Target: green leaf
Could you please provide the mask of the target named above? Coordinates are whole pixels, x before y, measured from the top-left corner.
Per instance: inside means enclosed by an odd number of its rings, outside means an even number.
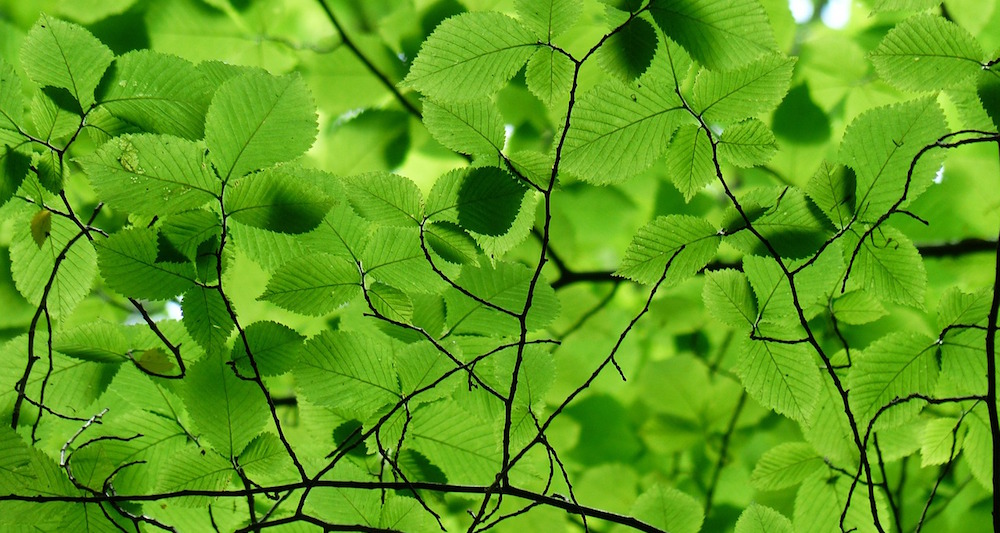
[[[475,262],[478,251],[475,240],[458,225],[448,222],[427,223],[424,227],[424,233],[426,241],[432,251],[446,261],[455,264],[462,264]]]
[[[845,531],[855,531],[859,533],[872,533],[878,531],[873,524],[871,506],[863,488],[860,492],[856,489],[848,504],[848,495],[852,485],[848,478],[832,474],[820,473],[806,480],[796,494],[793,521],[795,533],[823,533],[838,531],[842,513],[847,509],[843,527]],[[876,506],[883,528],[891,527],[888,521],[891,516],[880,493],[876,492]]]
[[[454,368],[454,363],[441,353],[432,345],[428,343],[416,343],[409,345],[398,353],[395,362],[399,377],[401,389],[404,395],[408,395],[434,384],[438,378]],[[418,403],[430,402],[440,398],[448,397],[458,384],[458,379],[451,379],[437,385],[415,397],[411,402]]]
[[[407,323],[412,319],[413,311],[413,304],[409,297],[401,291],[389,285],[377,282],[371,285],[367,292],[369,298],[371,302],[372,307],[382,315],[390,319],[398,322]]]
[[[395,226],[416,226],[422,221],[422,198],[420,190],[413,181],[400,175],[384,172],[377,172],[344,179],[346,193],[352,206],[360,215],[369,220],[381,224]]]
[[[567,29],[578,19],[582,10],[582,2],[578,0],[516,0],[515,5],[521,22],[541,40],[547,42]]]
[[[737,371],[749,395],[765,406],[798,421],[808,420],[816,402],[816,392],[820,386],[820,375],[809,346],[803,343],[791,344],[762,341],[746,340],[737,367]]]
[[[15,194],[29,172],[31,160],[23,151],[10,146],[0,145],[0,207],[7,203]]]
[[[76,108],[76,104],[67,105],[63,102],[54,100],[53,96],[60,96],[57,92],[50,89],[36,90],[30,106],[31,130],[38,137],[48,141],[62,140],[77,132],[81,125],[81,115]],[[67,111],[66,107],[72,109]]]
[[[408,434],[414,449],[420,452],[443,471],[449,483],[464,484],[491,483],[496,476],[496,468],[500,461],[498,443],[490,426],[462,408],[458,403],[450,400],[442,400],[423,406],[415,411]]]
[[[575,68],[574,64],[570,58],[554,49],[542,47],[535,51],[528,61],[525,73],[527,88],[544,103],[551,106],[564,100],[572,84],[573,75]]]
[[[697,77],[694,88],[693,105],[707,120],[727,122],[736,121],[770,112],[781,102],[787,91],[796,59],[777,54],[762,57],[745,66],[735,70],[723,71],[702,70]]]
[[[450,288],[446,295],[448,320],[452,333],[468,333],[498,335],[514,334],[519,328],[519,321],[514,317],[487,306],[484,301],[516,314],[521,313],[524,309],[534,271],[521,264],[504,262],[479,266],[470,264],[464,266],[456,283],[480,300],[478,301]],[[530,308],[526,321],[526,327],[531,331],[543,328],[558,316],[560,304],[553,289],[540,279],[535,286]]]
[[[937,418],[927,421],[920,438],[921,452],[921,467],[945,464],[954,458],[962,448],[965,432],[960,430],[958,418]]]
[[[718,319],[731,326],[742,329],[755,324],[757,316],[757,309],[752,290],[746,277],[742,272],[730,269],[706,272],[703,293],[703,297],[707,310]]]
[[[757,490],[768,491],[779,490],[798,485],[824,467],[824,461],[809,444],[802,442],[787,442],[778,445],[763,454],[755,467],[751,476],[751,483]]]
[[[919,91],[933,91],[961,85],[982,70],[981,62],[983,51],[976,39],[964,28],[939,16],[928,14],[918,14],[904,21],[891,30],[869,56],[879,76],[894,86],[904,90]]]
[[[863,222],[876,219],[902,197],[907,181],[907,173],[912,160],[923,147],[934,142],[946,132],[944,116],[934,98],[924,98],[899,104],[877,108],[864,112],[853,121],[845,133],[840,152],[839,161],[853,168],[856,174],[856,203],[859,216]],[[927,188],[940,166],[941,160],[933,151],[921,158],[915,168],[907,191],[909,200],[915,198]]]
[[[671,215],[658,217],[638,231],[625,253],[625,257],[615,274],[643,284],[654,284],[662,275],[666,275],[664,286],[673,286],[693,276],[714,258],[719,244],[719,231],[702,218],[684,215]]]
[[[424,124],[434,138],[449,149],[479,158],[495,158],[503,149],[505,141],[504,120],[495,104],[490,99],[481,99],[451,103],[446,102],[438,103],[425,98],[423,109]]]
[[[102,276],[110,288],[128,296],[158,300],[172,298],[187,291],[195,282],[196,276],[193,265],[189,263],[178,264],[157,262],[157,235],[154,230],[134,228],[119,231],[103,241],[97,241],[97,263],[100,267]]]
[[[872,13],[892,12],[905,11],[920,11],[936,7],[941,4],[941,0],[874,0],[872,7]]]
[[[755,503],[751,503],[741,514],[736,524],[734,533],[793,533],[793,529],[791,521],[783,515],[776,511],[768,507]]]
[[[109,363],[120,363],[127,360],[127,354],[132,347],[123,332],[124,326],[113,324],[104,320],[99,320],[92,323],[60,333],[53,342],[53,349],[68,356],[89,361]]]
[[[243,329],[258,371],[264,376],[278,376],[291,370],[298,359],[299,354],[303,346],[304,337],[295,331],[284,325],[274,322],[265,321],[251,323]],[[246,376],[252,376],[254,372],[247,353],[246,347],[241,340],[237,340],[232,349],[231,358],[240,374]]]
[[[851,284],[863,287],[877,298],[918,308],[923,308],[927,282],[927,277],[923,262],[916,248],[904,234],[892,227],[884,225],[863,242],[855,259],[851,276],[855,281]],[[846,254],[853,251],[856,238],[852,233],[847,240]]]
[[[46,209],[41,209],[32,216],[30,223],[30,233],[33,240],[40,250],[51,233],[52,217],[52,213]]]
[[[883,337],[855,356],[848,377],[850,393],[850,403],[860,427],[865,429],[879,410],[897,398],[902,398],[915,393],[932,394],[938,376],[937,347],[933,340],[923,335],[911,332],[894,332]],[[880,414],[875,429],[893,428],[917,415],[925,402],[918,400],[892,407]]]
[[[228,214],[236,221],[258,228],[285,233],[303,233],[316,228],[333,205],[333,201],[303,178],[309,178],[312,171],[301,170],[294,166],[280,165],[232,182],[226,187],[223,204]]]
[[[431,268],[420,245],[419,234],[417,228],[380,227],[373,232],[367,245],[362,252],[361,264],[366,276],[403,290],[421,293],[433,293],[440,289],[443,282]]]
[[[848,324],[857,325],[867,324],[889,314],[880,301],[867,292],[856,290],[838,296],[833,302],[831,312],[837,320]]]
[[[199,143],[165,135],[137,134],[113,138],[94,153],[78,159],[102,200],[111,206],[124,212],[151,215],[165,215],[197,208],[216,198],[220,191],[220,184],[205,168],[204,148]]]
[[[713,149],[709,138],[701,128],[691,123],[681,126],[667,150],[667,159],[668,173],[672,183],[684,194],[685,200],[689,201],[709,183],[716,179],[716,172]]]
[[[225,457],[237,457],[250,441],[258,435],[270,421],[270,414],[264,396],[254,382],[239,378],[223,357],[217,354],[210,354],[189,369],[180,394],[195,426],[202,439]]]
[[[802,82],[789,90],[785,97],[775,110],[772,122],[774,133],[788,143],[801,145],[818,144],[827,141],[831,135],[831,121],[825,110],[814,101],[808,83]]]
[[[562,163],[562,169],[592,183],[603,184],[619,182],[648,168],[664,153],[672,133],[688,116],[679,98],[673,91],[660,89],[656,83],[644,82],[628,85],[616,80],[608,80],[582,96],[573,111],[572,123],[565,140]]]
[[[987,114],[996,128],[1000,129],[1000,75],[994,66],[993,68],[980,74],[977,84],[977,94],[982,105]]]
[[[221,353],[225,348],[228,339],[236,326],[222,297],[217,290],[200,287],[193,287],[185,293],[182,302],[183,324],[193,339],[209,354]]]
[[[15,227],[20,229],[13,234],[10,250],[10,273],[17,289],[32,305],[39,306],[44,296],[48,312],[57,317],[66,317],[90,292],[97,273],[94,245],[84,237],[79,235],[79,228],[71,221],[63,217],[50,217],[50,227],[47,236],[39,246],[31,232],[29,220],[18,217]],[[57,260],[68,245],[65,257],[60,259],[56,270]]]
[[[518,215],[527,190],[525,185],[506,172],[495,167],[476,167],[453,171],[441,177],[432,190],[428,199],[427,208],[428,216],[435,220],[456,222],[469,231],[490,236],[500,236],[510,231]]]
[[[274,76],[261,71],[254,70],[230,79],[219,86],[208,109],[205,124],[205,141],[209,149],[209,157],[223,181],[241,177],[249,172],[294,159],[302,155],[313,144],[317,131],[317,118],[312,98],[304,81],[298,75]]]
[[[173,492],[187,490],[208,491],[212,492],[225,490],[234,477],[234,467],[228,460],[214,453],[199,454],[189,448],[183,453],[178,453],[167,463],[158,480],[156,492]],[[172,499],[180,507],[196,507],[204,509],[214,498],[191,496]]]
[[[838,228],[843,228],[851,222],[855,207],[855,188],[854,173],[848,169],[838,165],[834,165],[824,160],[805,187],[805,192],[810,198],[827,216]]]
[[[300,392],[312,403],[325,406],[346,418],[366,421],[384,407],[397,401],[400,396],[400,389],[393,363],[394,347],[384,338],[361,334],[326,330],[311,339],[306,343],[294,372]]]
[[[775,188],[752,189],[741,201],[745,205],[759,205],[762,209],[758,217],[748,213],[755,231],[769,241],[770,245],[781,257],[792,258],[805,258],[818,251],[832,233],[832,228],[827,220],[799,188]],[[745,229],[746,223],[740,214],[733,209],[734,224],[727,227],[726,242],[737,248],[756,255],[770,255],[770,250],[762,243],[758,237]]]
[[[626,82],[634,80],[643,74],[650,66],[657,48],[657,33],[651,23],[642,18],[633,18],[606,40],[597,51],[597,59],[606,72]]]
[[[204,135],[205,117],[214,88],[205,75],[193,64],[181,58],[148,50],[136,50],[118,57],[105,75],[97,93],[97,103],[118,118],[135,125],[146,131],[178,136],[193,140],[201,139]]]
[[[260,298],[292,311],[308,315],[319,316],[329,313],[353,299],[360,292],[360,279],[357,265],[343,258],[321,253],[317,253],[291,259],[283,264],[272,276]]]
[[[55,6],[60,14],[83,24],[89,25],[112,16],[121,14],[135,4],[137,0],[75,0],[77,1],[66,3],[61,3]]]
[[[161,223],[160,230],[160,249],[169,248],[175,251],[188,260],[192,261],[196,259],[198,248],[211,239],[218,239],[221,231],[221,224],[217,214],[204,208],[177,214],[166,217]],[[230,226],[230,230],[234,229]]]
[[[645,492],[634,502],[630,514],[651,525],[673,533],[698,533],[701,529],[704,518],[702,506],[695,498],[677,489],[660,485],[656,485]]]
[[[14,68],[0,57],[0,128],[17,131],[21,126],[23,111],[23,97],[21,80]]]
[[[298,474],[284,446],[278,437],[271,433],[263,433],[249,443],[239,457],[239,464],[249,478],[260,482],[277,484],[294,482],[299,479]]]
[[[962,446],[963,457],[968,461],[972,474],[984,489],[989,490],[992,485],[993,465],[992,461],[993,439],[986,405],[980,404],[972,409],[971,414],[968,418],[968,433]]]
[[[81,26],[56,19],[42,14],[26,36],[20,55],[21,64],[30,78],[39,85],[66,89],[83,109],[88,109],[94,102],[94,91],[113,58],[112,51]]]
[[[697,60],[712,70],[726,70],[741,66],[760,56],[777,48],[771,24],[766,12],[757,0],[674,0],[653,2],[650,10],[656,22],[670,38],[682,45]]]
[[[739,167],[747,168],[766,164],[773,156],[778,148],[774,135],[764,123],[755,118],[729,126],[725,129],[719,139],[718,150],[721,159]]]
[[[473,12],[460,15],[444,20],[424,42],[407,75],[402,83],[436,100],[442,101],[449,100],[453,101],[470,100],[490,95],[496,92],[518,72],[534,51],[538,39],[529,29],[516,20],[497,12]]]

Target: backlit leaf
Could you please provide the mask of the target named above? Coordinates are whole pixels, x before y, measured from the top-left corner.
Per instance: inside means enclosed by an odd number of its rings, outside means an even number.
[[[283,264],[272,276],[261,298],[274,303],[282,308],[308,315],[322,315],[330,312],[354,298],[360,291],[360,279],[357,265],[343,258],[325,254],[311,254],[291,259]]]
[[[773,110],[781,101],[787,92],[795,60],[781,55],[768,55],[736,70],[718,72],[703,69],[696,79],[694,90],[694,106],[706,119],[716,121],[733,121],[751,117]]]
[[[660,216],[640,229],[625,252],[625,256],[616,274],[644,284],[654,284],[661,276],[665,274],[665,286],[675,285],[692,276],[714,257],[719,245],[719,231],[703,219],[684,215]]]
[[[43,13],[28,33],[21,51],[21,64],[30,78],[42,87],[49,86],[64,89],[85,109],[90,107],[94,102],[94,92],[106,68],[111,64],[113,57],[111,50],[81,26],[50,17]]]
[[[928,14],[920,14],[905,20],[890,31],[870,56],[877,73],[889,83],[904,90],[921,91],[937,90],[959,85],[981,71],[982,49],[974,37],[962,27],[939,16]]]
[[[477,157],[488,158],[495,157],[504,148],[505,140],[504,121],[495,105],[489,99],[479,99],[462,102],[452,103],[443,102],[439,104],[432,100],[425,100],[423,110],[424,123],[433,137],[450,149]]]
[[[652,3],[650,10],[657,23],[669,37],[687,49],[695,59],[714,70],[725,70],[741,66],[776,48],[774,33],[766,12],[757,0],[660,0]]]
[[[915,393],[930,394],[937,379],[938,369],[935,343],[925,336],[911,332],[894,332],[881,338],[856,356],[848,378],[851,405],[859,424],[865,428],[881,409],[897,398],[902,398]],[[895,427],[916,415],[924,403],[918,400],[905,403],[891,408],[879,415],[876,429]]]
[[[795,420],[807,420],[811,413],[816,402],[816,392],[820,386],[820,377],[816,362],[807,345],[803,343],[795,344],[749,340],[744,344],[737,370],[748,393],[761,404]]]

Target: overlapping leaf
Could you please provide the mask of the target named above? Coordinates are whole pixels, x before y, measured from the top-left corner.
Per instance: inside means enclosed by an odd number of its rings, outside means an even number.
[[[289,310],[309,315],[322,315],[330,312],[354,298],[360,291],[360,279],[357,265],[341,257],[325,254],[312,254],[291,259],[286,262],[273,274],[261,298]]]
[[[26,37],[21,52],[21,64],[30,78],[41,86],[65,89],[83,110],[94,104],[94,91],[101,79],[102,75],[113,59],[112,51],[83,27],[42,14]]]
[[[500,335],[509,335],[517,332],[520,323],[515,317],[501,312],[483,303],[487,302],[518,315],[524,310],[533,273],[531,269],[519,264],[498,261],[495,265],[465,265],[456,282],[479,300],[477,300],[455,291],[449,291],[446,296],[449,324],[453,332]],[[553,290],[546,283],[537,282],[525,324],[529,330],[535,330],[543,327],[555,319],[559,311],[559,302]]]
[[[224,198],[224,207],[232,218],[242,223],[259,228],[286,233],[301,233],[309,231],[317,227],[333,204],[333,200],[305,181],[296,167],[281,165],[234,181],[227,186]]]
[[[383,173],[371,173],[345,179],[346,190],[351,204],[357,212],[367,219],[377,223],[396,226],[412,226],[420,223],[422,216],[422,198],[420,190],[413,181],[397,174]]]
[[[720,159],[741,167],[750,167],[762,165],[768,162],[777,150],[776,139],[770,129],[762,121],[752,119],[735,124],[725,129],[720,137],[718,148]]]
[[[694,88],[694,108],[707,119],[714,121],[730,122],[756,116],[774,109],[786,94],[796,59],[774,54],[762,57],[743,67],[728,71],[702,70],[697,77]]]
[[[517,0],[515,4],[523,24],[535,34],[542,41],[551,42],[551,39],[564,31],[572,25],[580,15],[582,8],[580,0]]]
[[[423,114],[424,124],[437,140],[450,149],[477,157],[495,157],[503,149],[505,141],[504,123],[499,111],[493,103],[487,99],[480,99],[461,102],[449,103],[445,102],[437,103],[431,100],[424,100]]]
[[[125,229],[102,241],[97,241],[98,261],[102,275],[109,287],[126,295],[138,298],[161,299],[171,298],[187,291],[195,281],[196,277],[194,267],[191,263],[166,263],[157,261],[157,235],[152,229]]]
[[[895,332],[881,338],[856,356],[848,378],[851,406],[861,427],[866,428],[880,410],[895,400],[916,393],[931,394],[938,375],[938,367],[935,342],[926,336],[911,332]],[[895,427],[916,415],[924,403],[920,401],[910,401],[884,411],[878,418],[876,429]]]
[[[774,33],[766,12],[757,0],[658,0],[651,4],[650,10],[657,23],[669,37],[685,47],[695,59],[714,70],[724,70],[739,67],[776,48]]]
[[[851,276],[857,278],[857,282],[878,298],[919,308],[923,307],[927,280],[925,268],[918,251],[905,235],[891,227],[883,227],[880,231],[871,235],[863,242],[858,250]],[[847,238],[852,245],[857,239]],[[854,251],[854,246],[847,246],[850,252]]]

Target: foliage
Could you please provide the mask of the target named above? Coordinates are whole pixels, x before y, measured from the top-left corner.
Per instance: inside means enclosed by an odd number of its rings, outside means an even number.
[[[998,439],[996,345],[1000,268],[996,225],[1000,98],[1000,8],[991,1],[868,1],[842,30],[794,20],[779,0],[322,1],[119,0],[0,3],[0,295],[0,415],[0,529],[7,531],[333,531],[841,531],[996,531]]]

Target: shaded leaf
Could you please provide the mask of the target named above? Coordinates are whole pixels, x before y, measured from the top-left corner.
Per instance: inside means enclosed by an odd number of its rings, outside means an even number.
[[[757,0],[674,0],[653,2],[650,10],[656,22],[668,36],[687,49],[694,58],[711,69],[724,70],[741,66],[777,47],[768,15]]]

